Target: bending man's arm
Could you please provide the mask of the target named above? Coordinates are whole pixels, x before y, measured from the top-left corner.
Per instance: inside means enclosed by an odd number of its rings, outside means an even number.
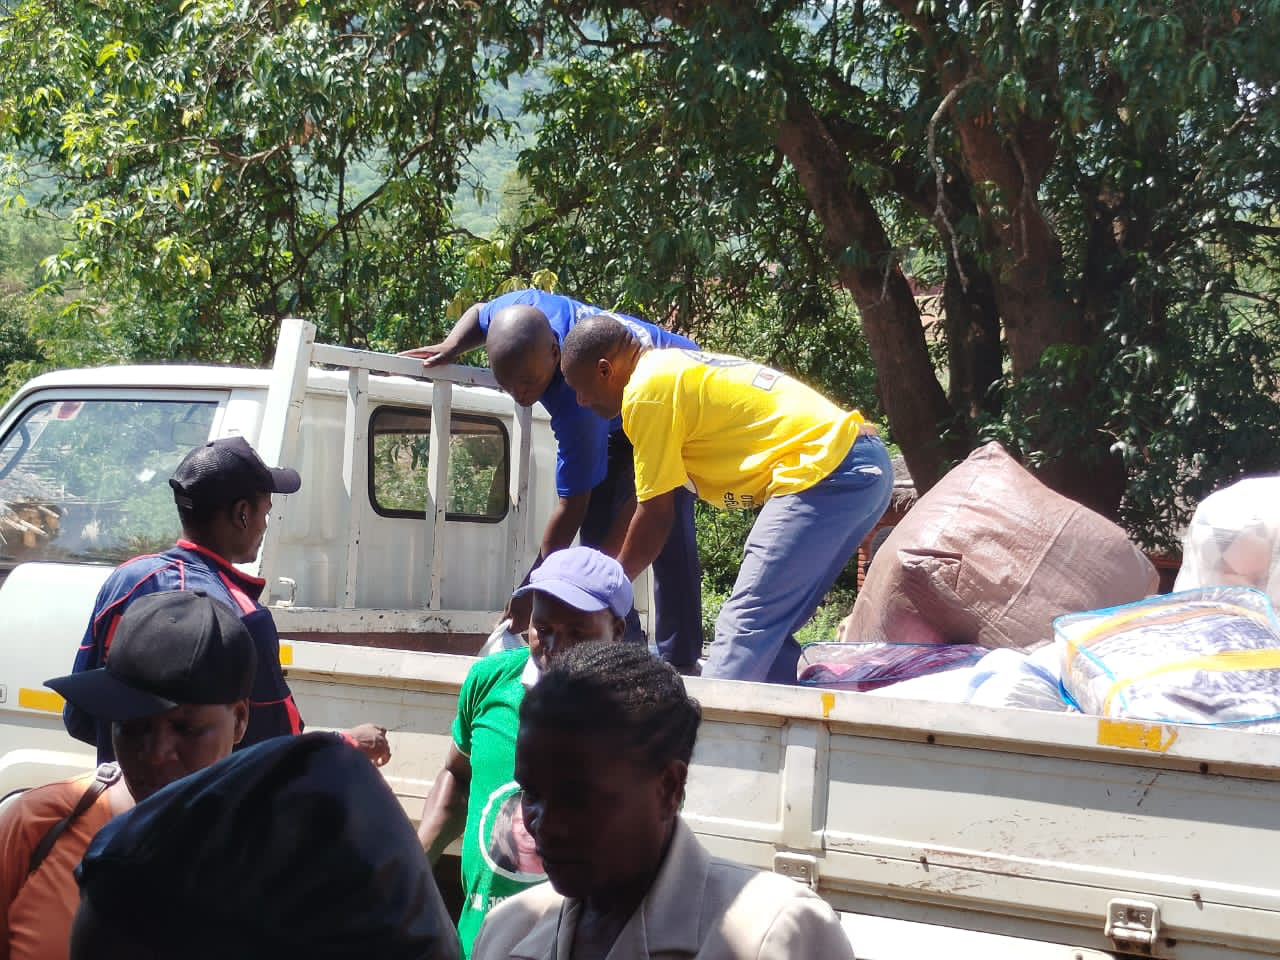
[[[559,497],[557,504],[553,510],[543,534],[539,556],[544,559],[555,551],[569,547],[578,533],[586,513],[592,491],[588,490],[581,493]]]
[[[633,497],[624,506],[620,507],[611,524],[599,548],[603,552],[615,558],[619,556],[624,546],[626,537],[637,508],[637,502]]]
[[[674,521],[675,507],[675,489],[637,504],[626,534],[622,548],[617,558],[628,578],[633,580],[655,560],[665,544]]]
[[[552,552],[569,547],[578,533],[586,513],[591,494],[589,490],[583,493],[560,497],[545,528],[537,559],[526,575],[521,585],[527,584],[532,573]],[[532,594],[510,598],[500,618],[511,620],[510,631],[517,634],[522,633],[528,628],[532,605]]]
[[[438,859],[444,848],[461,834],[464,830],[472,772],[469,758],[462,754],[455,743],[451,743],[444,765],[436,777],[425,801],[418,833],[419,840],[432,862]]]
[[[400,355],[423,358],[425,368],[452,363],[469,351],[483,346],[485,342],[485,333],[479,322],[480,311],[486,304],[478,303],[468,309],[441,343],[402,351]]]

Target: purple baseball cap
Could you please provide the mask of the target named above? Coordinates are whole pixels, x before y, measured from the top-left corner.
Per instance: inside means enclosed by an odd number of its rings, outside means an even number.
[[[520,587],[512,594],[514,598],[536,591],[546,593],[575,609],[587,612],[609,609],[615,616],[625,617],[634,605],[633,589],[620,564],[613,558],[593,548],[579,546],[564,549],[551,553],[543,563],[532,572],[529,583]]]

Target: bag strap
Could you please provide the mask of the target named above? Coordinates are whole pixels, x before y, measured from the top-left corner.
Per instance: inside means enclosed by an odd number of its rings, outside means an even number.
[[[47,857],[55,844],[72,823],[90,809],[106,789],[118,781],[122,775],[117,763],[103,763],[97,769],[94,779],[71,812],[53,825],[43,837],[33,851],[29,862],[28,877],[35,873]]]

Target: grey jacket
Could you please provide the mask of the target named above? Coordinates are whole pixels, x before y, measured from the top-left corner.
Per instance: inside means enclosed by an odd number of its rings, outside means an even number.
[[[832,908],[812,891],[784,877],[709,856],[684,821],[678,819],[671,847],[651,889],[623,929],[609,954],[609,960],[686,960],[783,960],[787,958],[820,958],[824,960],[853,960],[853,950]],[[568,960],[581,903],[561,897],[548,883],[526,890],[500,904],[488,916],[474,945],[471,960]]]

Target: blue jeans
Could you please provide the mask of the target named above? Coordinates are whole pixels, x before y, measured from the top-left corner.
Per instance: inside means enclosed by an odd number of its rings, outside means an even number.
[[[655,599],[655,644],[662,659],[680,668],[691,667],[702,654],[701,573],[694,528],[693,493],[679,488],[675,493],[675,517],[667,542],[652,565]],[[580,542],[586,546],[596,546],[603,540],[620,509],[635,496],[633,447],[620,429],[609,435],[607,472],[604,480],[592,490],[580,532]],[[626,641],[642,642],[644,637],[637,612],[633,609],[627,618]]]
[[[892,493],[893,473],[887,449],[877,436],[860,436],[840,465],[820,482],[801,492],[773,497],[761,510],[749,534],[740,570],[732,593],[719,614],[709,658],[702,671],[703,677],[794,683],[800,650],[793,633],[809,620],[866,535],[887,509]]]

